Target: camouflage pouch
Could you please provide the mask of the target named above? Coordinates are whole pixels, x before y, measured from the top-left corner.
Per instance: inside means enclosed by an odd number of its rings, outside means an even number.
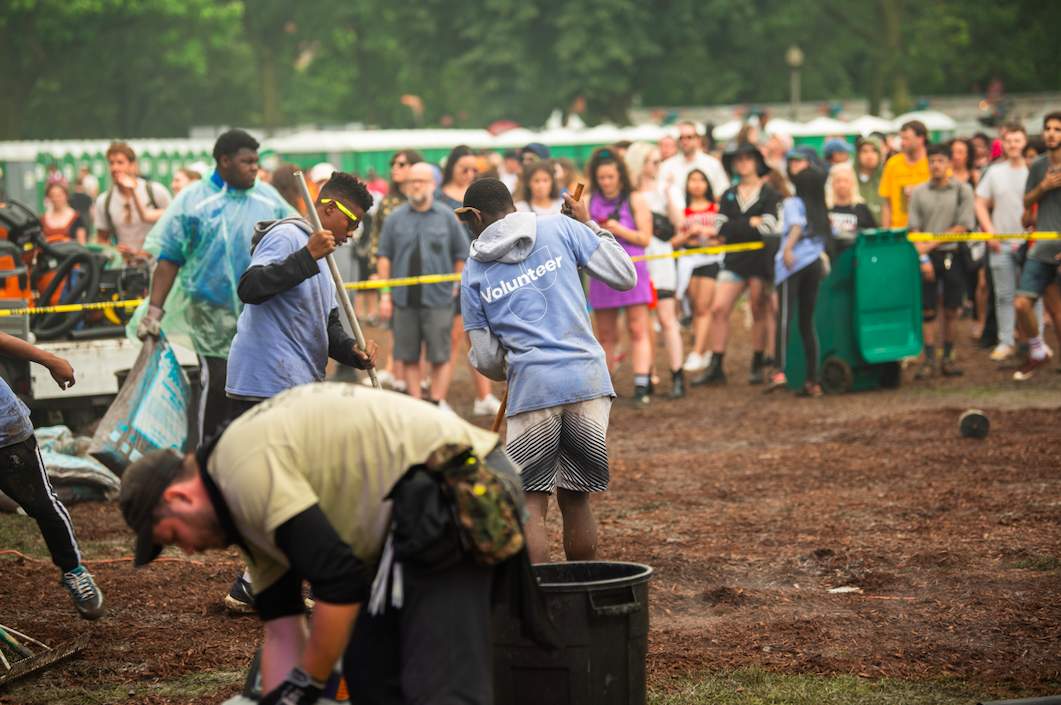
[[[449,444],[435,450],[423,465],[430,471],[440,473],[457,510],[461,533],[467,548],[477,563],[484,565],[496,565],[518,553],[525,545],[519,517],[519,507],[514,497],[495,473],[478,458],[473,455],[469,446]]]

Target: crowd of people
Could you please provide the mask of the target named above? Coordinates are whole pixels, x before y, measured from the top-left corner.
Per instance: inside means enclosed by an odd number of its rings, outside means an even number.
[[[194,551],[238,545],[248,564],[224,600],[231,609],[256,611],[267,622],[262,671],[266,703],[314,701],[340,655],[349,687],[368,699],[396,703],[411,692],[447,693],[464,702],[490,701],[490,593],[501,575],[512,590],[508,597],[539,644],[557,644],[529,569],[550,558],[545,519],[554,492],[563,518],[564,553],[569,560],[596,560],[598,532],[588,497],[609,487],[607,432],[615,369],[628,360],[633,372],[632,402],[644,408],[661,383],[655,351],[662,344],[672,399],[687,395],[687,386],[724,384],[732,314],[745,299],[753,344],[748,383],[771,393],[788,386],[790,340],[799,335],[806,365],[802,396],[821,397],[815,306],[834,259],[856,243],[860,231],[882,227],[936,234],[993,233],[1008,237],[985,241],[918,240],[924,355],[915,378],[962,375],[954,350],[963,311],[976,318],[972,333],[1017,380],[1028,380],[1053,354],[1043,340],[1044,318],[1058,322],[1061,241],[1034,235],[1061,231],[1061,113],[1050,113],[1034,139],[1015,123],[989,138],[931,143],[924,124],[909,121],[894,135],[827,138],[820,151],[749,123],[729,145],[716,145],[692,123],[680,123],[678,139],[599,146],[581,169],[537,142],[501,155],[456,146],[441,165],[428,164],[415,149],[400,150],[390,160],[390,180],[346,174],[325,163],[309,169],[309,203],[296,186],[294,164],[263,172],[253,136],[235,129],[217,138],[213,170],[177,172],[170,189],[138,176],[135,151],[118,141],[107,151],[113,185],[92,199],[80,177],[73,195],[59,178],[49,184],[44,234],[57,240],[96,241],[154,267],[149,293],[131,324],[140,337],[186,338],[200,358],[199,448],[187,456],[161,450],[134,461],[122,476],[121,511],[137,535],[135,563],[147,564],[168,544]],[[48,483],[24,405],[0,383],[0,486],[36,518],[81,617],[97,620],[105,611],[102,593],[84,567],[69,517]],[[390,353],[378,377],[399,394],[323,382],[382,364],[376,340],[359,347],[343,317],[326,257],[340,251],[350,280],[385,282],[355,297],[361,316],[390,330]],[[467,346],[477,416],[501,414],[493,383],[506,382],[508,441],[460,419],[446,401],[457,359]],[[472,546],[423,521],[454,522],[429,472],[441,473],[455,494],[463,487],[489,521],[490,542]],[[0,334],[0,353],[40,362],[63,389],[75,382],[70,364],[23,341]],[[304,631],[302,579],[312,585],[313,630]],[[453,274],[460,279],[389,286],[385,280]],[[680,251],[732,245],[725,253]],[[475,525],[474,514],[460,515],[465,530]]]
[[[732,310],[743,300],[753,339],[748,382],[774,390],[784,386],[790,323],[799,303],[798,327],[806,351],[817,351],[813,317],[819,282],[828,274],[830,259],[852,244],[860,231],[879,227],[954,233],[978,231],[1013,234],[1042,230],[1040,200],[1053,204],[1053,190],[1036,191],[1037,198],[1024,197],[1032,162],[1050,164],[1051,119],[1033,138],[1017,123],[1001,126],[997,140],[980,133],[931,144],[926,126],[913,120],[895,134],[825,138],[820,151],[780,133],[767,134],[753,117],[730,144],[717,144],[692,123],[679,124],[677,140],[666,136],[657,144],[625,142],[597,149],[581,168],[538,142],[502,154],[458,145],[440,165],[427,163],[415,149],[400,150],[391,157],[389,181],[372,171],[363,178],[371,200],[347,247],[336,254],[342,273],[351,281],[461,273],[471,233],[452,216],[473,181],[495,176],[511,190],[516,210],[541,216],[559,214],[566,194],[585,182],[591,216],[632,256],[650,255],[649,261],[637,261],[638,285],[623,293],[590,279],[585,292],[610,372],[628,361],[634,374],[633,403],[646,406],[658,388],[679,399],[690,386],[726,383],[725,359]],[[988,357],[1024,381],[1052,355],[1041,334],[1059,313],[1057,286],[1039,265],[1051,265],[1056,249],[1050,240],[1012,239],[917,243],[922,273],[924,357],[915,378],[962,374],[954,350],[960,316],[975,317],[971,335],[989,350]],[[358,292],[354,305],[362,320],[388,328],[394,344],[378,376],[385,386],[452,410],[446,398],[457,359],[471,344],[463,329],[459,285],[426,284]],[[138,177],[134,150],[117,142],[107,153],[114,184],[101,195],[91,173],[79,173],[72,192],[58,171],[49,175],[44,230],[49,239],[94,240],[115,247],[128,259],[152,260],[155,255],[144,248],[147,236],[178,192],[206,174],[205,165],[175,172],[170,188]],[[304,216],[307,209],[294,183],[295,164],[282,164],[271,172],[258,168],[258,181],[273,185],[285,205]],[[499,390],[471,367],[475,416],[493,416],[500,408]],[[673,252],[713,245],[762,242],[762,250],[668,258]],[[337,169],[324,162],[308,171],[313,198]],[[809,354],[805,394],[818,396],[817,354]],[[655,349],[663,346],[668,370],[657,369]],[[332,363],[328,376],[349,374]],[[1053,182],[1048,168],[1036,181]]]
[[[566,159],[552,159],[548,146],[536,143],[517,151],[478,154],[467,146],[456,147],[441,167],[427,164],[420,168],[424,184],[409,182],[408,172],[423,160],[415,150],[395,153],[386,192],[367,212],[371,223],[360,230],[354,279],[379,279],[378,256],[394,245],[382,237],[389,214],[415,194],[453,210],[474,179],[497,177],[510,188],[517,211],[543,216],[561,213],[564,195],[585,182],[590,215],[633,257],[649,255],[649,261],[637,261],[638,285],[622,293],[587,277],[586,298],[611,372],[628,361],[634,376],[633,402],[644,407],[659,387],[674,399],[685,395],[689,386],[724,383],[731,314],[742,298],[750,319],[753,351],[748,381],[771,391],[783,387],[792,324],[798,327],[808,365],[803,394],[820,396],[814,313],[819,284],[830,272],[830,260],[852,245],[862,229],[899,228],[936,233],[999,232],[1012,236],[1004,240],[916,243],[922,272],[924,358],[914,377],[921,380],[963,373],[954,354],[959,317],[975,317],[971,335],[989,350],[987,356],[1020,380],[1028,379],[1052,353],[1040,334],[1057,316],[1057,284],[1038,270],[1056,255],[1054,241],[1012,238],[1015,234],[1056,229],[1033,222],[1044,213],[1038,201],[1053,202],[1050,189],[1024,199],[1029,167],[1037,157],[1047,164],[1053,120],[1047,119],[1040,136],[1028,137],[1022,125],[1004,125],[994,140],[982,134],[931,144],[924,124],[913,120],[895,134],[825,138],[820,151],[777,133],[764,138],[758,125],[751,121],[730,144],[716,144],[692,123],[680,124],[678,139],[664,138],[658,143],[621,143],[596,149],[580,170]],[[446,296],[443,285],[425,285],[431,305],[407,301],[417,288],[385,290],[378,296],[385,326],[395,311],[395,344],[408,327],[426,324],[423,315],[410,324],[404,308],[455,308],[448,357],[432,336],[445,336],[440,316],[423,342],[432,348],[425,360],[389,360],[380,375],[388,386],[414,394],[408,383],[432,380],[431,400],[445,407],[452,363],[469,341],[461,338],[459,289]],[[440,261],[385,260],[387,277],[459,272],[462,260],[447,249]],[[477,414],[495,414],[499,403],[487,380],[473,370]],[[762,250],[650,258],[705,246],[762,242]],[[361,294],[358,308],[374,323],[376,295]],[[663,346],[668,370],[657,370],[656,348]]]

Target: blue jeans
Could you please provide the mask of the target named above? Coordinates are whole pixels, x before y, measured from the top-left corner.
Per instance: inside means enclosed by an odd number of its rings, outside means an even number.
[[[1015,321],[1014,301],[1018,284],[1021,280],[1021,269],[1017,264],[1009,243],[1003,242],[1001,253],[989,252],[988,256],[992,277],[995,299],[995,305],[999,342],[1011,346],[1015,345],[1014,333]],[[1042,302],[1038,301],[1035,308],[1041,329],[1042,311]]]
[[[1029,258],[1025,263],[1016,295],[1034,300],[1039,298],[1050,284],[1060,279],[1058,272],[1058,268],[1061,263],[1047,263]]]

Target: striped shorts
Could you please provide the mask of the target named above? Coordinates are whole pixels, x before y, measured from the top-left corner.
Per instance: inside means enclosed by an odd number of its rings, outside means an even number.
[[[610,396],[516,414],[508,418],[506,451],[520,467],[524,491],[552,493],[556,487],[579,492],[598,492],[608,489],[609,471],[607,451],[605,442],[611,403]]]

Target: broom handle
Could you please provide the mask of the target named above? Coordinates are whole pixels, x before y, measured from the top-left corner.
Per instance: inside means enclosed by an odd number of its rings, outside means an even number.
[[[326,260],[340,300],[355,336],[358,348],[367,354],[367,346],[352,304],[332,254],[327,254]],[[294,173],[307,213],[307,215],[316,232],[323,229],[313,201],[301,170]],[[367,370],[373,386],[377,389],[382,389],[373,366]]]

